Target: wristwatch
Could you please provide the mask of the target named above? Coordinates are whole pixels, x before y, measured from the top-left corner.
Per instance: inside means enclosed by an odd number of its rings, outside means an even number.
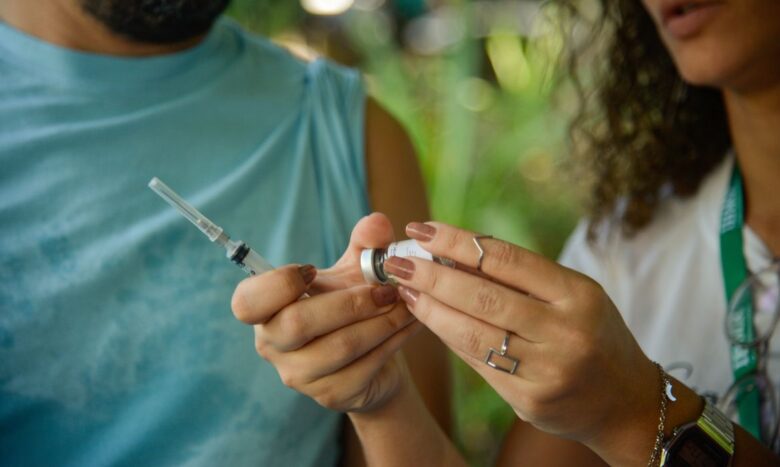
[[[660,465],[666,467],[730,467],[734,449],[734,434],[733,425],[730,419],[705,399],[705,406],[702,414],[696,422],[689,423],[676,428],[671,437],[665,444],[662,451]]]

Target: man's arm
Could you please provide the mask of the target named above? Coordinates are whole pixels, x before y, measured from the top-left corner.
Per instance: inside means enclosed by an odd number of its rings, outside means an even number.
[[[399,122],[373,100],[369,99],[366,106],[365,126],[366,164],[369,194],[373,210],[385,213],[394,224],[396,239],[406,238],[405,225],[412,221],[428,220],[430,215],[424,183],[419,167],[415,150],[406,132]]]
[[[398,239],[406,238],[405,231],[406,224],[413,221],[429,220],[430,216],[425,189],[414,148],[407,134],[400,124],[374,101],[370,99],[367,104],[366,121],[366,155],[369,193],[373,209],[384,213],[391,219]],[[404,351],[409,369],[426,405],[445,432],[450,432],[450,377],[447,351],[439,339],[429,331],[425,330],[406,344]]]
[[[369,99],[367,103],[365,122],[366,165],[369,195],[372,209],[386,214],[391,220],[395,229],[397,239],[405,239],[404,229],[406,224],[412,221],[424,221],[430,218],[425,190],[414,147],[402,126],[374,101]],[[424,330],[405,344],[404,353],[412,377],[427,407],[444,431],[450,432],[450,376],[448,355],[443,343],[428,330]],[[356,453],[360,453],[357,438],[351,425],[347,422],[345,430],[345,465],[361,465]]]

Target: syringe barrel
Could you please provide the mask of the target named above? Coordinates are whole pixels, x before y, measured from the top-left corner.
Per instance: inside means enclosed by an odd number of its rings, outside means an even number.
[[[243,269],[250,275],[258,275],[274,269],[273,266],[244,242],[238,241],[236,248],[229,248],[226,256]]]
[[[235,263],[251,276],[258,275],[275,269],[270,263],[257,253],[243,241],[228,240],[226,246],[228,258]],[[309,298],[311,296],[305,292],[299,299]]]
[[[261,274],[265,272],[269,271],[273,269],[272,265],[265,260],[265,259],[250,248],[249,252],[243,261],[243,265],[242,267],[248,274],[253,275]]]

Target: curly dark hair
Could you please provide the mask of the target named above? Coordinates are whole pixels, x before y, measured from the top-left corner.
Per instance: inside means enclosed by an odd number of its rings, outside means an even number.
[[[599,0],[601,13],[588,40],[583,47],[569,49],[568,64],[580,97],[580,109],[570,126],[576,175],[585,182],[589,195],[586,206],[593,236],[597,224],[604,220],[616,220],[626,235],[632,235],[650,223],[659,207],[668,194],[684,197],[695,193],[704,177],[724,158],[731,144],[725,109],[721,93],[716,89],[687,85],[682,79],[658,34],[652,19],[639,0]],[[565,0],[575,18],[582,19],[573,0]],[[593,61],[593,46],[600,47],[595,56],[601,61]]]

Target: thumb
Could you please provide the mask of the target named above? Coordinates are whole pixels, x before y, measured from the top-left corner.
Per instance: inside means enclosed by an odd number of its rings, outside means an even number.
[[[368,248],[378,248],[385,247],[394,241],[394,231],[393,226],[389,218],[383,213],[376,212],[362,218],[353,229],[348,247],[346,253],[355,252],[359,255],[362,250]]]
[[[333,267],[338,268],[345,267],[350,269],[359,268],[360,255],[363,250],[369,248],[380,248],[385,247],[394,241],[394,230],[390,219],[383,213],[376,212],[362,218],[353,229],[348,247],[342,256]]]

